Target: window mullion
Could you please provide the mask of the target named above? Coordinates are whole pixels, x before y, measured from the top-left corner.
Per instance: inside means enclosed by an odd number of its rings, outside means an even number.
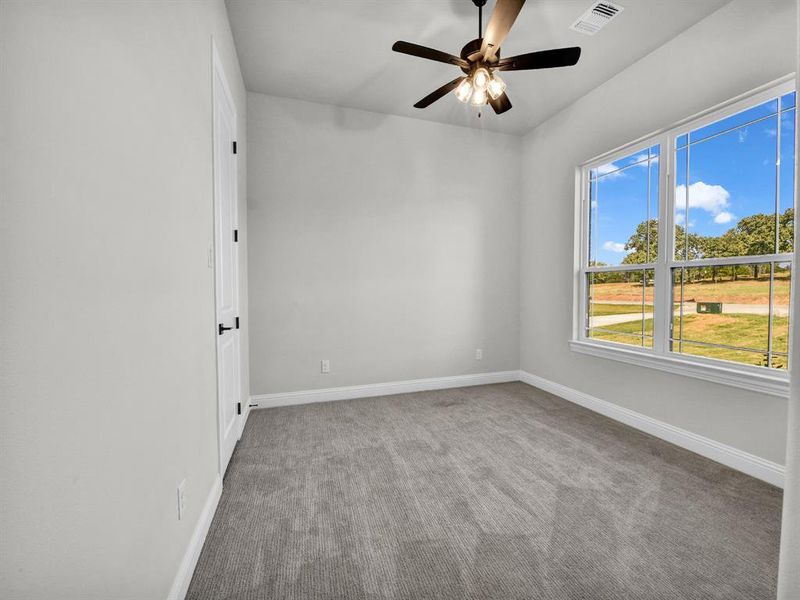
[[[772,368],[773,348],[773,314],[774,298],[775,276],[775,263],[770,263],[770,274],[769,297],[768,322],[768,339],[767,366]]]
[[[781,183],[781,149],[782,127],[782,113],[781,109],[782,103],[782,98],[778,96],[778,111],[776,133],[776,150],[775,173],[776,182],[775,191],[775,242],[774,253],[781,253],[780,242],[780,213]]]
[[[635,264],[630,264],[596,267],[586,267],[585,270],[587,273],[591,273],[628,272],[636,271],[644,269],[654,269],[657,263],[633,263]]]
[[[658,255],[655,270],[653,351],[658,354],[666,354],[668,350],[668,345],[670,318],[671,291],[669,283],[669,271],[668,260],[673,249],[674,241],[669,233],[672,227],[672,195],[670,181],[671,176],[672,152],[670,136],[664,133],[658,140],[660,150],[658,186],[659,209],[658,216]]]
[[[688,268],[693,267],[726,266],[735,265],[768,264],[772,262],[784,262],[792,259],[792,255],[788,253],[774,254],[740,256],[734,256],[704,259],[697,259],[685,261],[681,260],[670,261],[670,267],[684,267]]]
[[[575,301],[578,305],[578,312],[575,316],[574,332],[577,339],[586,339],[586,333],[589,320],[588,312],[589,308],[587,296],[588,296],[587,271],[591,251],[590,228],[590,203],[592,199],[591,181],[588,175],[590,171],[586,168],[581,168],[578,173],[580,189],[579,206],[575,209],[580,211],[580,225],[577,230],[579,237],[579,255],[577,269],[577,280],[578,296]]]

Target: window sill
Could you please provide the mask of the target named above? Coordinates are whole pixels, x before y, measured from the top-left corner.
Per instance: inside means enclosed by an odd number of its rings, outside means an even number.
[[[570,347],[572,351],[593,356],[660,370],[671,373],[785,398],[789,393],[789,374],[785,372],[772,372],[756,367],[739,368],[715,361],[688,360],[674,356],[666,356],[647,351],[629,349],[608,344],[578,340],[570,340]]]

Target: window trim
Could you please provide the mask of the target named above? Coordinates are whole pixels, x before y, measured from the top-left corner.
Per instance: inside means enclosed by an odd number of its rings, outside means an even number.
[[[745,389],[782,397],[788,396],[790,373],[786,371],[670,352],[668,332],[672,316],[668,308],[672,302],[671,269],[688,266],[706,266],[716,264],[790,262],[795,270],[793,253],[756,256],[702,259],[687,261],[675,260],[674,247],[674,190],[671,184],[676,140],[683,134],[728,117],[776,97],[795,91],[795,78],[793,74],[775,81],[584,162],[575,168],[575,205],[573,307],[573,331],[569,343],[572,351]],[[658,255],[655,263],[597,267],[589,267],[589,229],[588,174],[590,170],[637,152],[645,150],[659,144],[658,183],[660,191],[658,211],[659,227]],[[655,273],[654,281],[659,284],[654,295],[653,348],[629,346],[586,337],[584,318],[588,310],[586,274],[593,272],[626,271],[652,269]],[[793,273],[791,284],[791,306],[795,303],[796,279]],[[792,354],[793,338],[790,334],[788,355]],[[795,107],[795,127],[800,108]],[[795,224],[800,220],[796,209]]]

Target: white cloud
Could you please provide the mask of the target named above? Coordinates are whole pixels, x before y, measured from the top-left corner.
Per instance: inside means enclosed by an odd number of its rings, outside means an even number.
[[[658,156],[651,158],[650,163],[647,162],[648,156],[646,152],[633,157],[632,161],[627,162],[627,165],[621,166],[614,162],[604,164],[599,166],[594,169],[596,178],[605,176],[606,179],[610,179],[625,176],[627,168],[632,166],[648,168],[648,164],[658,163]]]
[[[730,222],[736,219],[736,216],[729,212],[724,211],[717,214],[714,218],[714,222],[718,224],[725,224]]]
[[[647,168],[648,164],[647,160],[649,157],[648,153],[643,153],[638,155],[633,158],[633,162],[637,166]],[[650,164],[659,163],[659,156],[655,156],[650,158]]]
[[[596,200],[592,200],[591,203],[591,207],[592,209],[596,209],[598,207],[598,203]]]
[[[710,185],[701,181],[690,185],[688,191],[689,195],[688,202],[689,208],[695,208],[704,210],[714,217],[715,222],[721,224],[728,223],[737,217],[726,210],[730,203],[730,193],[721,185]],[[678,185],[676,189],[675,197],[676,201],[676,211],[685,211],[686,185]],[[679,212],[675,218],[676,224],[683,224],[686,217]]]
[[[611,241],[606,241],[602,246],[604,250],[619,253],[625,252],[625,244]]]
[[[615,178],[620,176],[624,174],[624,172],[620,170],[619,166],[612,162],[599,166],[594,169],[596,173],[596,177],[607,176],[607,178]]]

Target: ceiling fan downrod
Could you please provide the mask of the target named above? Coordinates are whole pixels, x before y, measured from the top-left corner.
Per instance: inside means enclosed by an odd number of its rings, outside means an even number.
[[[482,38],[482,10],[487,0],[472,0],[474,4],[478,7],[479,11],[478,26],[478,39]]]

